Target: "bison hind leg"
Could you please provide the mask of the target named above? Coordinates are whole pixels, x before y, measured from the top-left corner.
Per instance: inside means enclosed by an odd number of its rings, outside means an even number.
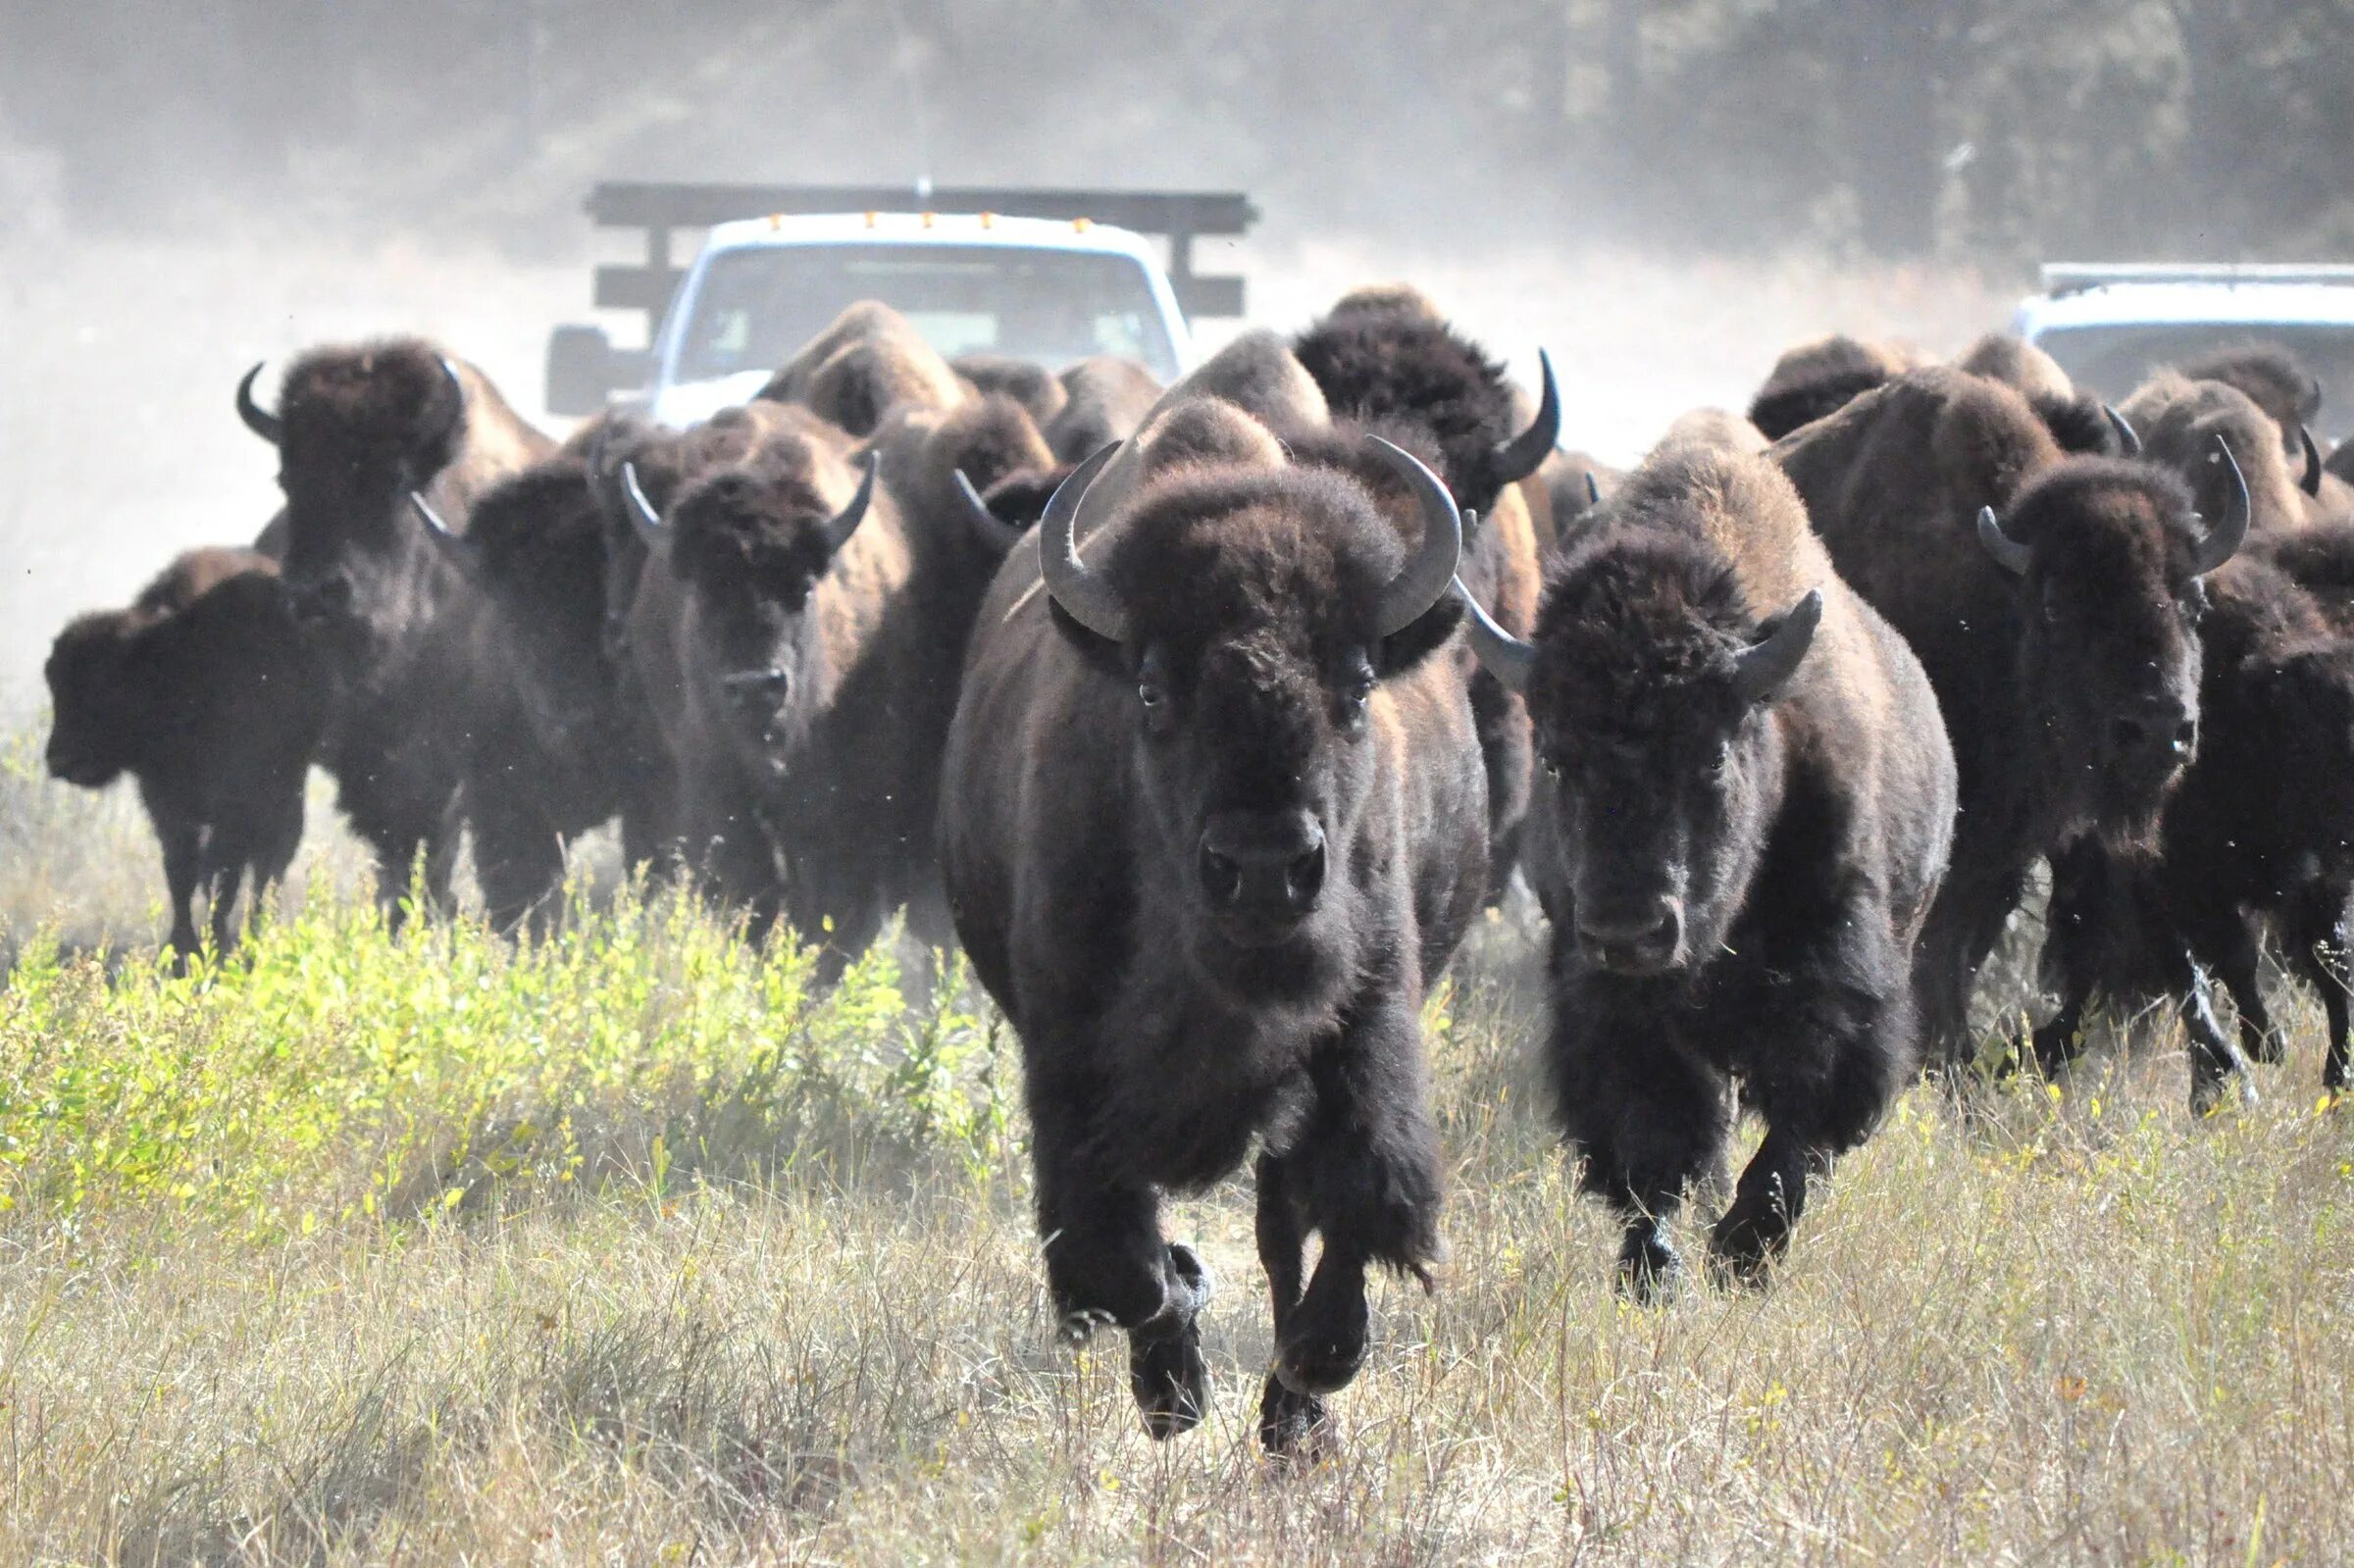
[[[1339,1447],[1338,1432],[1324,1399],[1290,1389],[1277,1374],[1269,1372],[1262,1387],[1258,1431],[1261,1445],[1270,1456],[1311,1464],[1337,1455]]]

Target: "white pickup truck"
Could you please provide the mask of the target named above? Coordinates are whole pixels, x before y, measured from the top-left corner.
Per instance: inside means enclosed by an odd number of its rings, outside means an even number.
[[[1241,232],[1255,215],[1239,195],[1211,193],[931,191],[917,210],[895,210],[883,197],[910,206],[909,192],[833,188],[602,185],[589,208],[601,224],[646,230],[646,264],[598,269],[595,299],[599,307],[643,310],[656,321],[643,350],[615,349],[600,327],[557,328],[549,343],[547,407],[556,414],[586,416],[622,399],[663,424],[683,428],[749,398],[791,355],[851,302],[876,298],[901,312],[946,358],[984,353],[1035,361],[1052,370],[1097,353],[1132,357],[1168,381],[1191,366],[1192,349],[1186,312],[1240,315],[1242,281],[1192,273],[1192,244],[1199,235]],[[669,264],[673,229],[706,227],[698,254],[682,270]],[[1168,265],[1140,227],[1167,236]],[[720,218],[766,206],[765,216]]]

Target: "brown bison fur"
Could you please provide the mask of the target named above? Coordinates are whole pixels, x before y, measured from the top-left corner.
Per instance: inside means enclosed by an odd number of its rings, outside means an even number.
[[[1792,347],[1779,358],[1748,408],[1749,421],[1770,440],[1776,440],[1805,425],[1833,412],[1860,395],[1918,366],[1919,357],[1902,347],[1832,334]]]
[[[1541,562],[1549,560],[1576,534],[1580,522],[1594,505],[1597,493],[1606,500],[1624,480],[1624,471],[1581,450],[1555,450],[1532,477],[1517,486],[1529,511]]]
[[[1928,1037],[1948,1062],[1971,1055],[1967,1009],[1976,975],[2020,898],[2033,861],[2087,834],[2119,845],[2145,840],[2184,761],[2197,715],[2196,555],[2205,535],[2181,483],[2152,463],[2064,455],[2041,420],[2012,388],[1964,373],[1936,367],[1908,374],[1777,443],[1771,454],[1793,481],[1843,578],[1907,637],[1929,675],[1954,742],[1963,803],[1952,868],[1920,942],[1916,980]],[[1990,506],[2013,541],[2030,551],[2025,573],[2014,576],[1980,541],[1974,520]]]
[[[170,940],[180,967],[199,948],[192,903],[200,886],[209,896],[215,950],[226,951],[233,938],[232,914],[240,885],[250,870],[254,909],[283,874],[302,838],[305,776],[333,697],[308,626],[271,559],[243,549],[208,549],[184,553],[141,593],[130,609],[83,615],[58,635],[45,669],[55,716],[46,758],[50,773],[68,783],[95,789],[127,772],[133,776],[162,849],[173,919]]]
[[[1230,404],[1198,411],[1173,403],[1137,439],[1132,488],[1083,537],[1086,563],[1131,610],[1130,637],[1118,644],[1079,624],[1044,587],[1037,551],[1008,556],[976,632],[943,776],[942,855],[957,930],[980,977],[1019,1032],[1034,1137],[1039,1225],[1055,1307],[1075,1329],[1109,1321],[1131,1334],[1131,1386],[1153,1435],[1168,1436],[1200,1420],[1207,1392],[1197,1320],[1208,1284],[1191,1249],[1164,1241],[1157,1217],[1163,1192],[1199,1189],[1233,1172],[1257,1145],[1258,1247],[1274,1295],[1275,1366],[1262,1391],[1260,1437],[1277,1451],[1314,1440],[1328,1394],[1350,1381],[1365,1352],[1367,1264],[1426,1274],[1436,1258],[1441,1177],[1418,1018],[1423,995],[1465,931],[1485,885],[1483,772],[1459,671],[1438,652],[1458,624],[1451,595],[1385,639],[1369,623],[1407,551],[1375,498],[1339,468],[1287,466],[1274,435]],[[1254,864],[1310,859],[1319,872],[1303,895],[1286,867],[1282,914],[1263,914],[1220,879],[1248,838]],[[1303,1286],[1308,1233],[1322,1235],[1321,1260]]]
[[[1955,363],[1955,368],[2004,383],[2020,393],[2043,421],[2063,450],[2085,455],[2126,455],[2104,403],[2094,394],[2078,391],[2067,374],[2047,352],[2011,333],[1990,332],[1978,338]]]
[[[2324,391],[2318,379],[2285,347],[2276,343],[2250,342],[2210,352],[2175,367],[2186,379],[2219,381],[2233,387],[2253,401],[2277,428],[2283,452],[2302,458],[2301,430],[2319,417]]]
[[[1078,463],[1111,441],[1126,439],[1140,429],[1165,388],[1144,365],[1122,356],[1100,355],[1082,360],[1063,370],[1060,379],[1067,394],[1060,410],[1041,428],[1047,441],[1060,463]]]
[[[2156,859],[2122,859],[2087,841],[2056,858],[2044,967],[2063,997],[2060,1010],[2034,1037],[2045,1069],[2057,1070],[2079,1049],[2084,1011],[2096,991],[2126,1001],[2165,996],[2179,1006],[2194,1057],[2193,1107],[2210,1105],[2226,1082],[2246,1073],[2246,1056],[2277,1062],[2283,1047],[2258,983],[2259,928],[2270,923],[2278,933],[2287,969],[2316,986],[2328,1017],[2327,1087],[2348,1087],[2349,900],[2354,897],[2354,644],[2334,632],[2319,607],[2289,576],[2262,559],[2241,558],[2209,576],[2199,754],[2166,807]],[[2241,1050],[2216,1025],[2203,970],[2223,980],[2237,1007]]]
[[[969,388],[969,395],[1000,395],[1013,400],[1037,424],[1043,427],[1062,409],[1069,395],[1063,380],[1037,363],[1005,355],[967,354],[948,361],[952,370]]]
[[[2132,394],[2120,409],[2142,438],[2142,457],[2178,475],[2189,484],[2202,515],[2215,518],[2227,503],[2233,481],[2216,447],[2219,437],[2227,442],[2250,493],[2252,531],[2260,535],[2305,528],[2317,515],[2312,499],[2298,487],[2302,457],[2293,466],[2280,444],[2277,428],[2263,410],[2240,389],[2219,380],[2194,380],[2171,371],[2160,371]]]
[[[2339,634],[2354,636],[2354,518],[2334,518],[2292,532],[2272,534],[2250,539],[2250,551],[2288,574],[2312,597],[2332,629]]]
[[[1653,458],[1678,447],[1694,447],[1746,455],[1762,453],[1768,444],[1762,432],[1744,417],[1719,408],[1706,407],[1690,410],[1675,419],[1650,452]]]
[[[1435,323],[1445,322],[1446,317],[1433,299],[1416,285],[1400,281],[1358,286],[1344,294],[1329,310],[1328,320],[1358,316],[1382,316],[1403,317]]]
[[[756,396],[759,401],[799,404],[855,436],[870,434],[895,405],[947,408],[961,400],[966,390],[949,365],[903,316],[877,301],[861,301],[848,307],[779,371]]]
[[[1911,950],[1945,868],[1956,803],[1955,766],[1929,682],[1901,636],[1838,579],[1788,481],[1764,457],[1689,443],[1666,448],[1637,470],[1550,570],[1525,686],[1546,767],[1528,833],[1529,875],[1551,921],[1552,1066],[1560,1124],[1583,1162],[1583,1180],[1622,1221],[1621,1279],[1646,1291],[1676,1266],[1667,1232],[1688,1185],[1716,1170],[1726,1149],[1734,1088],[1767,1128],[1710,1241],[1713,1258],[1754,1281],[1783,1249],[1815,1175],[1872,1129],[1915,1060]],[[1798,637],[1796,662],[1769,663],[1777,635]]]

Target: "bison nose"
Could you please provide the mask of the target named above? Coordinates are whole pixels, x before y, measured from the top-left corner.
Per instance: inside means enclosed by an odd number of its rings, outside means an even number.
[[[1205,826],[1200,841],[1199,872],[1203,888],[1214,909],[1252,917],[1299,917],[1314,907],[1325,879],[1325,840],[1321,826],[1305,813],[1228,812],[1214,815]]]
[[[1628,973],[1656,973],[1668,967],[1683,942],[1683,919],[1681,901],[1664,893],[1621,903],[1580,906],[1575,925],[1581,945],[1606,969]]]
[[[2111,756],[2120,761],[2141,759],[2175,762],[2187,759],[2196,747],[2197,720],[2178,697],[2165,695],[2145,699],[2111,721],[2108,737]]]

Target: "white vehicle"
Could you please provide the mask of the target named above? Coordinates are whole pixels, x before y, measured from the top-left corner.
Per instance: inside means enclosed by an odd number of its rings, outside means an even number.
[[[2043,294],[2023,301],[2015,318],[2015,330],[2052,355],[2073,379],[2112,402],[2127,396],[2152,371],[2221,348],[2259,342],[2274,342],[2290,351],[2322,382],[2323,404],[2314,429],[2327,441],[2354,436],[2354,266],[2061,264],[2042,268]]]
[[[596,413],[617,396],[681,429],[752,397],[782,364],[851,303],[875,298],[898,310],[947,358],[983,353],[1035,361],[1053,371],[1094,354],[1123,354],[1172,381],[1193,363],[1184,295],[1216,314],[1241,314],[1241,280],[1192,275],[1190,242],[1197,233],[1239,232],[1254,215],[1239,196],[1097,192],[933,192],[933,203],[969,210],[790,212],[711,223],[699,252],[682,273],[666,266],[671,228],[767,194],[800,207],[831,198],[907,193],[827,190],[763,191],[671,186],[601,186],[589,206],[602,222],[648,229],[649,259],[644,268],[600,268],[597,304],[662,312],[643,351],[615,350],[597,327],[559,327],[549,343],[548,407],[560,415]],[[1073,209],[1089,203],[1143,217],[1170,237],[1170,267],[1144,232],[1085,215],[1046,217],[999,212],[992,202]]]

